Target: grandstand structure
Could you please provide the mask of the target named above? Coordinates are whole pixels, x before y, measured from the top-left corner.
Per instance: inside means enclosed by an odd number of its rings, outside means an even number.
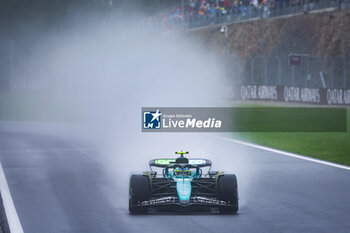
[[[312,13],[322,11],[329,11],[350,9],[350,0],[247,0],[243,1],[231,0],[182,0],[182,3],[177,8],[167,12],[162,12],[157,15],[150,18],[150,20],[157,26],[167,30],[181,30],[192,29],[214,25],[227,24],[239,22],[264,19],[276,17],[287,17],[292,15]]]

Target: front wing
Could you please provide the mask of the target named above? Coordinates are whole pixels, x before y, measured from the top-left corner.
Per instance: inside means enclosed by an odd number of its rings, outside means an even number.
[[[156,207],[167,206],[180,206],[185,207],[197,205],[197,206],[210,207],[231,206],[233,206],[224,201],[211,198],[196,196],[190,198],[190,202],[185,204],[181,203],[180,202],[178,198],[179,197],[169,196],[168,197],[164,197],[150,200],[144,201],[138,204],[138,206]]]

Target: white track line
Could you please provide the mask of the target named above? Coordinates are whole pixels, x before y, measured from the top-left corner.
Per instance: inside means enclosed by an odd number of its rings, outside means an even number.
[[[0,190],[4,208],[7,220],[9,227],[11,233],[23,233],[23,229],[21,224],[15,207],[14,204],[6,179],[1,163],[0,164]]]
[[[330,166],[347,170],[350,170],[350,167],[348,166],[338,164],[326,161],[313,158],[297,154],[276,149],[270,148],[268,147],[255,144],[234,139],[225,137],[220,137],[221,139],[239,144],[240,144],[256,148],[263,150],[272,152],[284,155],[313,162]]]

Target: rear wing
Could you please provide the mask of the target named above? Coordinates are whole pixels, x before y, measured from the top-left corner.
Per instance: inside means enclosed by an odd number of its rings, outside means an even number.
[[[152,167],[156,167],[165,168],[171,165],[176,165],[175,160],[176,162],[176,159],[164,158],[160,159],[154,159],[149,161],[149,166]],[[211,167],[212,165],[212,164],[211,160],[198,158],[193,158],[191,159],[187,159],[189,160],[188,164],[191,165],[198,167]],[[182,165],[184,165],[183,163]]]

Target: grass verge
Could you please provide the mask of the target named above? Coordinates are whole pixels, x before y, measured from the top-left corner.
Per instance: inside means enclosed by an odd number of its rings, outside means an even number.
[[[269,147],[312,157],[319,159],[350,166],[350,109],[347,109],[347,132],[307,132],[303,133],[291,132],[276,132],[272,133],[268,132],[250,133],[235,133],[234,136],[242,140],[251,142]],[[328,111],[332,111],[331,107]]]

